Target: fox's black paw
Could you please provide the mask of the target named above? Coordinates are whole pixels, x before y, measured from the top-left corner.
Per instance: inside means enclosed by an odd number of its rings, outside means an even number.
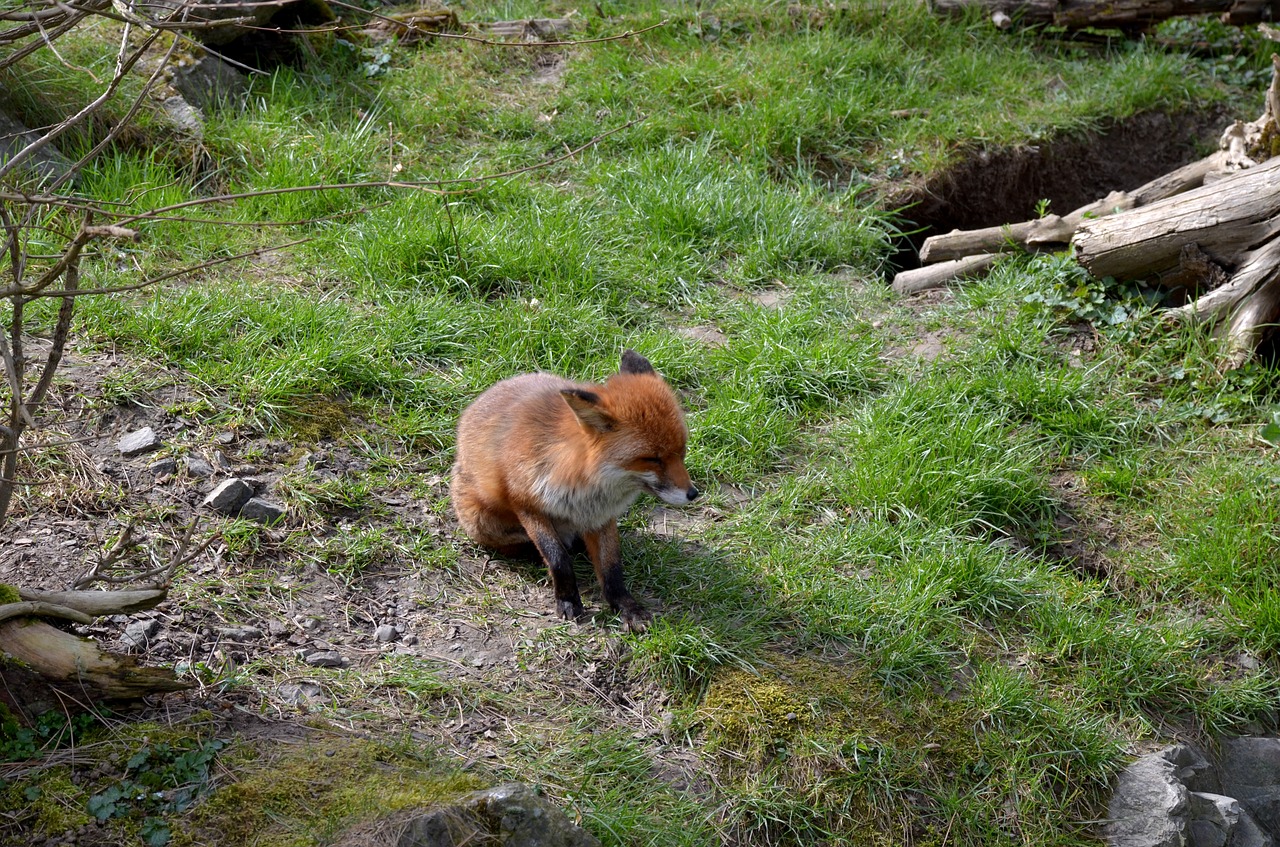
[[[624,631],[636,633],[645,632],[652,620],[652,614],[637,604],[631,607],[620,609],[620,615]]]
[[[580,601],[574,600],[558,600],[556,602],[556,607],[558,615],[563,619],[569,621],[580,621],[585,615],[585,611],[583,606]]]

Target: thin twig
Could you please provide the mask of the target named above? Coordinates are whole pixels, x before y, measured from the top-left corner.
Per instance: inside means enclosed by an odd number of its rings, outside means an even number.
[[[309,242],[312,238],[305,238],[278,245],[266,246],[231,256],[210,260],[200,264],[182,268],[162,274],[134,284],[92,289],[88,289],[44,291],[30,295],[31,299],[61,297],[68,298],[95,295],[106,295],[140,290],[176,278],[188,275],[215,266],[291,248]],[[9,296],[11,292],[0,290],[0,298]]]

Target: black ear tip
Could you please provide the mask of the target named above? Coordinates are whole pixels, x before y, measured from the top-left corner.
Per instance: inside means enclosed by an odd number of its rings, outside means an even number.
[[[572,397],[590,404],[598,404],[601,399],[599,395],[591,391],[579,388],[568,388],[561,389],[560,393],[567,398]]]
[[[654,369],[648,360],[633,350],[628,349],[623,354],[621,360],[621,372],[635,374],[646,374],[655,373]]]

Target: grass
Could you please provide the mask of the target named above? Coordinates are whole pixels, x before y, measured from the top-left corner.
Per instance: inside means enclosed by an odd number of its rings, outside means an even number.
[[[976,147],[1028,143],[1151,110],[1234,102],[1255,111],[1258,93],[1231,87],[1258,61],[1246,51],[1229,69],[1146,43],[1093,48],[931,16],[915,2],[856,7],[638,3],[581,16],[583,38],[669,22],[644,38],[566,50],[557,83],[531,82],[537,54],[448,43],[394,49],[386,73],[366,79],[349,51],[334,45],[305,66],[255,77],[246,107],[210,117],[205,142],[217,169],[200,188],[174,157],[118,148],[85,174],[82,192],[145,207],[180,201],[214,185],[232,192],[336,182],[471,177],[540,162],[643,115],[646,120],[552,166],[452,197],[383,189],[263,196],[201,213],[223,223],[298,222],[282,231],[196,222],[148,225],[142,243],[98,258],[92,272],[103,285],[301,237],[296,249],[137,295],[83,300],[76,328],[83,345],[118,348],[144,373],[179,374],[206,426],[349,450],[361,462],[345,475],[297,466],[276,490],[291,509],[288,532],[230,523],[224,536],[230,573],[180,586],[178,596],[240,616],[267,599],[273,574],[324,571],[353,598],[372,574],[414,576],[445,586],[421,605],[513,637],[520,672],[485,690],[441,672],[449,665],[392,657],[332,682],[345,693],[317,710],[376,730],[389,713],[448,747],[464,718],[490,720],[494,736],[476,742],[493,776],[539,781],[608,845],[754,843],[1089,844],[1111,778],[1132,750],[1166,739],[1275,727],[1280,678],[1275,449],[1256,437],[1280,397],[1273,365],[1217,373],[1212,338],[1161,327],[1138,298],[1078,278],[1064,259],[1015,259],[940,302],[895,300],[882,281],[898,222],[875,201],[893,186],[932,175]],[[434,528],[448,521],[443,488],[458,410],[492,381],[533,368],[603,379],[627,346],[643,351],[679,390],[690,411],[690,468],[708,503],[672,537],[655,533],[639,508],[623,538],[631,585],[663,608],[648,634],[618,637],[608,615],[584,627],[513,628],[536,569],[471,572],[476,551],[462,538],[389,513],[383,493],[410,495]],[[563,3],[479,3],[465,9],[472,20],[559,14]],[[155,386],[128,375],[103,388],[99,404],[147,401]],[[63,98],[74,73],[51,61],[11,97],[31,104],[43,73]],[[924,329],[944,339],[936,359],[904,353]],[[283,664],[236,678],[249,687],[302,669]],[[696,341],[689,328],[715,328],[723,343]],[[608,667],[615,687],[582,687]]]

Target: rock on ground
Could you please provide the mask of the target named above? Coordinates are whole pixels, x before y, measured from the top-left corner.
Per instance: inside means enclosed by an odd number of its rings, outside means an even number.
[[[1113,847],[1273,847],[1280,804],[1280,739],[1234,739],[1224,742],[1217,767],[1189,745],[1175,745],[1136,760],[1120,774],[1109,805],[1108,821],[1102,832]]]
[[[452,805],[414,813],[397,825],[400,830],[399,839],[389,842],[399,847],[459,847],[472,844],[500,844],[506,847],[600,847],[600,841],[570,821],[563,811],[525,784],[507,784],[465,796]]]

